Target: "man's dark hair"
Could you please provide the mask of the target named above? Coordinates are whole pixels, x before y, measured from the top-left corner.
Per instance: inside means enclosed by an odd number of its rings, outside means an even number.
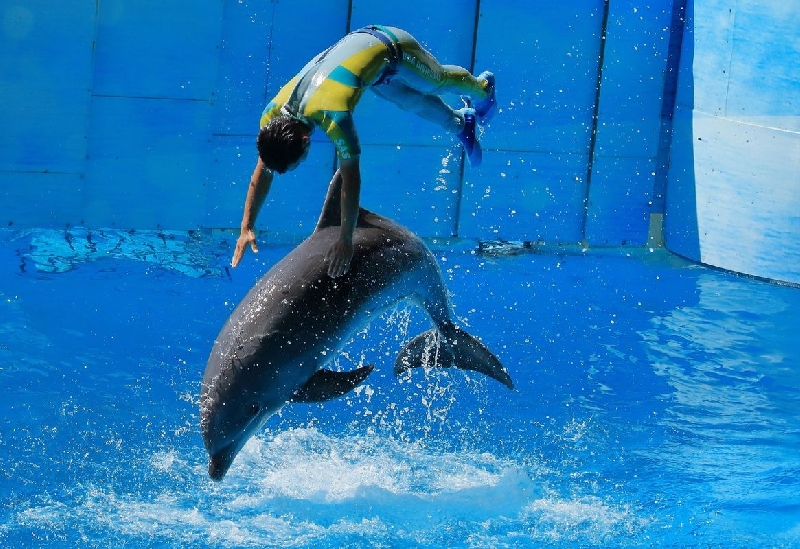
[[[259,155],[266,167],[281,174],[285,173],[288,167],[295,163],[304,154],[306,147],[303,137],[309,134],[309,127],[300,120],[284,115],[279,115],[272,119],[267,126],[261,128],[257,141]]]

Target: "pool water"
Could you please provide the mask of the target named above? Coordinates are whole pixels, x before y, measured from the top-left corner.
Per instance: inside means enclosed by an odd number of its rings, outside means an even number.
[[[355,337],[335,363],[342,370],[373,363],[377,368],[365,384],[345,398],[322,405],[289,405],[248,443],[221,484],[209,480],[197,409],[200,381],[213,340],[227,317],[255,280],[290,249],[265,245],[235,270],[228,269],[233,234],[96,231],[0,231],[0,547],[228,548],[265,547],[608,547],[787,548],[800,546],[800,353],[796,344],[800,325],[800,289],[749,279],[689,263],[662,250],[520,249],[506,245],[481,254],[471,242],[432,242],[460,323],[498,355],[516,382],[515,392],[473,373],[456,370],[418,371],[396,380],[392,364],[403,343],[428,326],[420,310],[403,306],[385,315]]]

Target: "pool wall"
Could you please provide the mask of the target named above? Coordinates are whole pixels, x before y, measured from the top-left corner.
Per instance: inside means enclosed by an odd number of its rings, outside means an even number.
[[[665,225],[666,242],[670,250],[703,263],[764,278],[800,283],[800,76],[800,1],[749,1],[726,2],[713,0],[689,1],[680,65],[679,84],[674,118]]]
[[[186,229],[238,227],[247,184],[255,162],[254,139],[262,106],[305,61],[348,31],[376,21],[408,29],[443,62],[496,72],[500,110],[483,134],[484,163],[478,170],[465,165],[459,146],[438,128],[366,94],[355,114],[363,150],[363,205],[400,220],[421,235],[605,246],[661,244],[692,259],[763,277],[800,282],[797,235],[800,89],[792,75],[798,62],[797,2],[738,1],[732,8],[719,2],[583,0],[527,3],[496,0],[386,3],[373,1],[79,0],[65,4],[46,0],[8,0],[0,9],[0,222],[11,227],[93,227]],[[258,221],[265,241],[298,241],[312,228],[334,166],[333,146],[317,131],[309,160],[298,170],[277,180]]]

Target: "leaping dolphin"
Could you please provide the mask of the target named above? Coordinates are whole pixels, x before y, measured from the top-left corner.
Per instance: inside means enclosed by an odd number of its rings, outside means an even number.
[[[417,366],[451,366],[480,372],[513,389],[511,377],[495,356],[475,338],[454,325],[445,288],[437,262],[425,244],[411,232],[388,219],[361,208],[353,238],[355,252],[348,274],[338,278],[328,277],[325,255],[339,234],[341,177],[338,170],[330,184],[315,232],[261,277],[238,305],[217,336],[206,367],[201,389],[200,408],[202,436],[209,455],[209,476],[220,481],[245,443],[270,417],[288,403],[320,402],[340,397],[359,385],[374,369],[369,365],[350,372],[336,372],[323,368],[353,335],[398,302],[408,301],[424,308],[435,327],[411,340],[399,354],[393,368],[396,375]]]

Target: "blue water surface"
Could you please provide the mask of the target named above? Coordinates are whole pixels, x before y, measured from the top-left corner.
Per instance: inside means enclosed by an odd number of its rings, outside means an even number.
[[[206,357],[225,319],[256,279],[290,249],[265,245],[235,270],[229,270],[232,234],[99,231],[0,231],[0,546],[66,548],[435,547],[606,547],[787,548],[800,546],[800,354],[796,344],[800,322],[800,289],[749,279],[688,263],[662,250],[499,249],[499,253],[478,253],[472,242],[432,242],[461,325],[491,348],[509,370],[517,386],[514,392],[477,374],[455,370],[418,371],[396,380],[391,366],[403,343],[429,326],[421,311],[406,305],[386,314],[355,338],[333,365],[344,370],[375,363],[376,370],[363,386],[345,398],[322,405],[290,405],[244,448],[224,482],[211,482],[199,428],[197,403]]]

